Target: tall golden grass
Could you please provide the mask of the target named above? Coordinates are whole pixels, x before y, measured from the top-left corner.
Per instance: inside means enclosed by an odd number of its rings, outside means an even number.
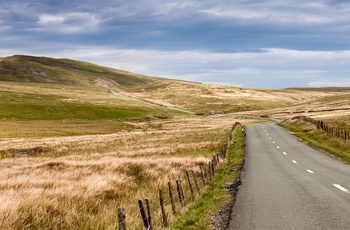
[[[37,156],[19,157],[11,157],[0,160],[0,223],[1,229],[114,229],[117,225],[117,208],[122,206],[126,209],[128,224],[136,228],[140,226],[141,219],[138,212],[137,199],[142,198],[150,198],[154,207],[158,199],[158,188],[166,188],[168,181],[175,182],[183,170],[193,170],[197,172],[199,164],[207,164],[210,157],[218,151],[225,141],[234,121],[230,117],[223,118],[189,118],[180,120],[156,121],[149,123],[137,123],[138,129],[133,131],[106,135],[77,136],[73,137],[41,138],[0,139],[1,150],[18,149],[28,149],[36,147],[44,147],[52,150]]]

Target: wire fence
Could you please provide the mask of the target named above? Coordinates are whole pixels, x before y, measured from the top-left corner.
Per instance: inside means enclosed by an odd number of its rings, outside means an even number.
[[[212,159],[206,164],[201,164],[198,168],[182,171],[180,171],[177,177],[177,180],[168,182],[166,187],[159,188],[158,193],[158,199],[151,200],[147,198],[139,198],[137,201],[137,208],[133,211],[128,213],[124,207],[118,207],[118,223],[117,225],[119,230],[134,229],[143,229],[152,230],[170,226],[174,219],[186,211],[187,205],[196,200],[206,189],[210,185],[212,180],[219,165],[227,156],[230,145],[233,143],[233,136],[235,129],[241,124],[237,121],[233,126],[231,131],[225,143],[218,153],[212,156]],[[131,219],[136,221],[129,222]]]
[[[319,120],[316,120],[310,117],[304,116],[297,116],[291,119],[300,120],[308,122],[314,124],[317,128],[318,130],[322,130],[324,131],[330,135],[340,138],[346,141],[350,142],[350,134],[349,130],[337,128],[330,125],[329,125],[323,121]]]

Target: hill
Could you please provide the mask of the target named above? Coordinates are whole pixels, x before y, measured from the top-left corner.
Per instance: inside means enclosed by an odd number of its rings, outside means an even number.
[[[120,96],[126,96],[130,99],[136,99],[145,102],[151,103],[153,106],[174,107],[206,114],[213,113],[228,113],[252,110],[257,110],[275,108],[289,106],[309,100],[316,97],[317,92],[311,93],[306,91],[295,93],[295,90],[269,90],[247,89],[235,87],[209,85],[191,82],[151,77],[120,70],[104,67],[85,62],[66,59],[58,59],[43,57],[37,57],[18,55],[1,59],[0,64],[0,81],[4,82],[23,83],[28,83],[32,87],[39,87],[34,84],[41,84],[40,86],[47,94],[51,94],[49,90],[44,90],[44,88],[62,85],[73,87],[89,87],[89,90],[111,90],[108,92],[115,92]],[[27,89],[17,89],[21,92],[25,93]]]
[[[214,85],[146,76],[129,72],[100,66],[90,63],[66,59],[57,59],[45,57],[37,57],[16,55],[0,59],[0,93],[2,97],[0,101],[1,110],[0,118],[28,120],[53,120],[72,119],[95,120],[125,119],[129,117],[162,116],[186,115],[186,111],[192,111],[202,114],[223,114],[252,111],[263,111],[258,114],[264,114],[266,110],[273,109],[277,111],[266,112],[271,115],[277,113],[286,114],[297,111],[312,111],[324,100],[330,101],[329,106],[338,104],[338,98],[343,105],[344,98],[348,98],[349,88],[335,88],[301,89],[295,88],[276,90],[243,88],[239,87]]]
[[[15,56],[4,58],[0,60],[0,81],[24,82],[37,83],[51,83],[82,86],[91,86],[97,84],[108,86],[112,86],[116,85],[120,87],[129,87],[146,85],[154,80],[154,78],[143,76],[125,71],[108,68],[85,62],[77,61],[66,59],[58,59],[43,57],[35,57],[31,56],[15,55]]]

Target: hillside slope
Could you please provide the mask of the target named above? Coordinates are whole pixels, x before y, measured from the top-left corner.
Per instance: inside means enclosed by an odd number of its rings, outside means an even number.
[[[90,87],[88,90],[101,90],[107,93],[115,93],[121,97],[115,97],[116,100],[133,101],[137,100],[144,104],[148,102],[153,107],[162,107],[167,108],[174,107],[182,109],[206,114],[213,113],[229,113],[280,108],[284,108],[288,111],[294,106],[309,103],[315,100],[320,100],[324,97],[347,93],[347,90],[334,88],[330,89],[291,89],[275,90],[242,88],[229,86],[218,86],[185,81],[151,77],[120,70],[104,67],[85,62],[65,59],[58,59],[43,57],[35,57],[19,55],[0,59],[0,82],[13,82],[30,83],[31,87],[36,87],[33,83],[40,84],[40,88],[57,85],[63,85],[73,87]],[[24,94],[26,89],[17,89]],[[91,92],[90,100],[95,101]],[[50,89],[44,92],[50,94]],[[74,92],[74,88],[70,89]]]
[[[156,79],[144,76],[125,71],[108,68],[85,62],[77,61],[66,59],[58,59],[43,57],[35,57],[31,56],[15,55],[15,56],[4,58],[0,60],[0,81],[26,82],[37,83],[54,83],[70,85],[89,86],[97,84],[109,86],[129,87],[146,85]]]

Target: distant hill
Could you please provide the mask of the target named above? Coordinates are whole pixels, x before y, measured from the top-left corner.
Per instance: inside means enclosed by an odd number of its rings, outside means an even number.
[[[100,84],[100,85],[124,87],[128,88],[130,87],[146,85],[154,81],[155,78],[145,76],[129,72],[100,66],[90,63],[66,59],[58,59],[43,57],[38,57],[19,55],[12,56],[0,59],[0,81],[24,82],[39,83],[57,83],[62,84],[86,86]]]
[[[0,59],[0,92],[10,91],[13,93],[5,105],[9,108],[9,103],[19,93],[30,93],[29,99],[37,94],[53,95],[60,98],[64,97],[69,93],[69,100],[76,100],[80,103],[83,98],[75,93],[82,88],[90,98],[83,100],[95,105],[97,102],[106,106],[110,103],[118,103],[118,107],[126,107],[130,109],[130,105],[137,102],[132,109],[147,107],[145,111],[150,109],[160,115],[159,109],[164,114],[170,107],[179,109],[179,111],[194,111],[201,114],[224,114],[257,110],[278,109],[283,108],[283,113],[296,110],[305,111],[316,111],[317,102],[326,102],[333,105],[338,105],[342,108],[346,103],[349,96],[349,88],[293,88],[277,90],[257,89],[228,86],[221,86],[161,78],[151,77],[101,66],[85,62],[66,59],[57,59],[45,57],[38,57],[19,55]],[[113,97],[110,99],[102,99],[97,97],[96,92],[102,92],[107,97]],[[51,89],[54,85],[63,89],[53,93]],[[12,87],[5,86],[1,90],[1,83],[5,85],[11,83]],[[15,84],[19,82],[28,84]],[[68,87],[60,87],[64,84]],[[27,103],[23,102],[22,107]],[[17,91],[12,88],[17,87]]]
[[[290,90],[309,91],[324,92],[350,92],[350,87],[321,87],[317,88],[310,87],[306,88],[286,88]]]

